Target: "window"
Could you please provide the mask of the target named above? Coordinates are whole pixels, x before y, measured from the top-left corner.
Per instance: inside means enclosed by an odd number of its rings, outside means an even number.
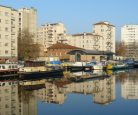
[[[9,22],[9,20],[5,20],[5,23],[8,24]]]
[[[8,39],[8,35],[5,35],[5,39]]]
[[[8,50],[5,50],[5,54],[8,54]]]
[[[8,43],[5,43],[5,46],[8,46]]]
[[[8,16],[10,14],[7,12],[5,12],[5,16]]]
[[[5,31],[8,31],[8,27],[7,28],[6,26]]]
[[[1,24],[1,20],[0,18],[0,22]]]
[[[0,35],[0,40],[1,38],[1,33]]]

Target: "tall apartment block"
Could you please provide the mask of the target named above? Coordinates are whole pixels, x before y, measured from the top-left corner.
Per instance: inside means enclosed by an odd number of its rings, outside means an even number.
[[[46,23],[48,24],[43,25],[37,29],[37,42],[42,44],[44,46],[44,50],[47,51],[47,48],[51,46],[53,44],[54,44],[59,41],[59,42],[63,42],[67,39],[65,39],[66,35],[66,29],[63,23],[50,23],[52,24]]]
[[[84,49],[91,50],[95,50],[102,51],[103,37],[102,36],[91,33],[83,33],[79,34],[67,35],[66,40],[67,38],[67,43],[73,46],[79,47]]]
[[[96,33],[94,34],[99,35],[103,37],[102,43],[103,42],[101,46],[103,50],[104,51],[108,51],[116,53],[115,52],[115,26],[111,24],[108,22],[99,22],[94,24],[93,33]]]
[[[138,25],[126,25],[122,27],[121,30],[121,41],[124,42],[125,46],[126,44],[127,52],[127,56],[126,54],[127,57],[136,58],[138,57],[137,54],[138,56],[138,46],[137,48],[138,42]]]
[[[35,8],[31,7],[32,8],[27,9],[29,8],[23,8],[18,10],[19,14],[19,32],[26,30],[30,33],[34,35],[34,42],[36,42],[36,38],[37,26],[37,10]]]
[[[17,57],[17,46],[18,28],[19,30],[18,25],[18,19],[19,21],[18,11],[10,7],[2,6],[0,6],[0,60],[15,59],[16,61]]]

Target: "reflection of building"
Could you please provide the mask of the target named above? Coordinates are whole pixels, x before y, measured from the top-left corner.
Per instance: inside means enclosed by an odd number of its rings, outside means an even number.
[[[0,82],[0,115],[19,115],[21,114],[20,107],[19,99],[18,94],[18,84],[15,80],[15,82],[10,82],[11,81],[7,82]]]
[[[138,99],[138,76],[134,76],[130,75],[132,76],[123,78],[123,82],[121,84],[121,89],[122,97],[126,99]]]
[[[49,83],[45,83],[45,87],[47,87],[39,90],[38,90],[37,94],[40,99],[42,99],[42,101],[44,101],[48,103],[63,104],[66,96],[65,95],[63,92],[60,92],[57,86],[53,84]]]
[[[30,91],[22,90],[21,93],[21,98],[20,99],[21,103],[20,101],[21,109],[21,115],[37,115],[37,100],[36,91]]]
[[[38,90],[37,94],[39,98],[43,101],[50,103],[63,104],[65,100],[67,94],[72,93],[84,94],[89,95],[93,95],[94,102],[96,103],[103,104],[107,104],[115,100],[115,77],[113,76],[109,78],[107,78],[96,80],[85,81],[83,82],[73,83],[62,85],[56,83],[56,85],[51,83],[46,82],[45,84],[46,88]],[[62,87],[57,87],[60,86]]]
[[[35,91],[29,91],[29,94],[27,91],[23,90],[22,91],[20,86],[19,86],[17,81],[7,81],[5,82],[0,82],[0,115],[37,115],[37,96],[35,96]]]
[[[95,103],[102,104],[108,104],[114,100],[115,100],[115,78],[113,75],[112,77],[103,79],[104,80],[96,81],[95,84],[95,88],[98,87],[96,88],[100,90],[101,91],[94,93],[94,97],[93,98]]]
[[[18,19],[19,19],[18,15],[18,11],[10,7],[2,6],[0,4],[0,61],[2,60],[14,58],[14,59],[17,58],[17,45],[18,29]]]

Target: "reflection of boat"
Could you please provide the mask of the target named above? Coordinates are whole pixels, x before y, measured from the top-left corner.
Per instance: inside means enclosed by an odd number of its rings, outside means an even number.
[[[89,79],[97,78],[104,77],[109,77],[109,75],[108,75],[102,70],[95,70],[87,72],[82,71],[76,72],[71,73],[70,78],[69,79],[73,81],[83,81]]]
[[[9,64],[5,63],[7,64],[0,64],[0,77],[6,77],[10,75],[11,76],[13,76],[17,75],[18,69],[18,68],[17,64]]]
[[[135,61],[134,64],[134,68],[138,68],[138,61]]]
[[[22,68],[21,67],[19,72],[20,78],[25,79],[32,79],[37,78],[52,77],[62,77],[63,75],[63,71],[64,70],[60,69],[55,70],[50,68],[45,67],[45,62],[41,61],[28,61],[24,64],[26,65]]]

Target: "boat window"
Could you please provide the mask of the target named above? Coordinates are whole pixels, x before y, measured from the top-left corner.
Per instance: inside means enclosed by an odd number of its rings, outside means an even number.
[[[18,68],[16,64],[15,67],[16,68]]]
[[[5,69],[5,66],[2,66],[2,69]]]
[[[5,83],[3,83],[2,86],[5,86]]]

